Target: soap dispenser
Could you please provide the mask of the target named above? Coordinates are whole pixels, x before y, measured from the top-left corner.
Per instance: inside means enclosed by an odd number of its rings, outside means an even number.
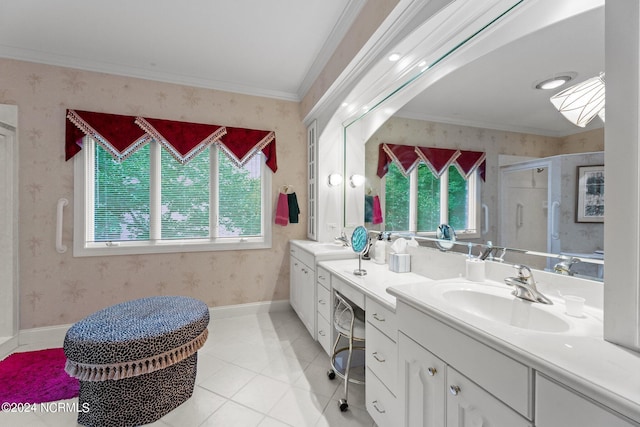
[[[378,240],[376,241],[374,253],[374,261],[378,264],[384,264],[386,260],[386,243],[383,237],[382,231],[378,236]]]

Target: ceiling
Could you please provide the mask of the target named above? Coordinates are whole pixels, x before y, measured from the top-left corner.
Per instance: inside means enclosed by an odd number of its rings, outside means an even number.
[[[1,0],[0,5],[0,57],[9,58],[236,92],[299,101],[313,82],[363,5],[365,0],[333,0],[311,1],[289,0],[184,0]]]
[[[603,122],[597,117],[585,128],[577,127],[564,118],[550,103],[549,98],[569,86],[595,76],[604,71],[604,7],[599,7],[528,35],[492,52],[449,74],[417,96],[396,114],[403,117],[551,136],[564,136],[603,126]],[[549,91],[538,90],[533,87],[535,83],[555,74],[569,71],[578,73],[576,78],[561,88]]]

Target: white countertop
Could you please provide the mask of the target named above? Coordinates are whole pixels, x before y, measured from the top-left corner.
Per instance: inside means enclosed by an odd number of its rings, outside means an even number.
[[[338,256],[344,258],[350,257],[352,258],[357,256],[350,247],[343,246],[342,244],[336,243],[324,243],[306,240],[290,240],[290,244],[294,245],[306,251],[319,258]]]
[[[362,268],[367,271],[367,275],[361,276],[353,275],[354,270],[358,269],[358,259],[347,259],[349,260],[327,261],[320,262],[318,265],[337,275],[356,289],[368,296],[389,309],[395,312],[396,298],[390,294],[386,292],[388,287],[393,286],[409,284],[413,284],[418,287],[422,284],[427,283],[432,280],[422,276],[411,272],[405,273],[397,273],[390,271],[387,264],[377,264],[371,260],[362,260]]]
[[[428,283],[399,285],[388,289],[397,299],[487,344],[521,362],[589,396],[640,423],[640,354],[603,340],[602,311],[586,306],[584,318],[573,318],[564,314],[564,302],[553,296],[554,306],[541,307],[564,317],[571,326],[568,331],[560,333],[533,331],[505,325],[495,321],[482,318],[453,306],[437,295],[436,287],[446,286],[447,280]],[[503,292],[498,288],[504,288],[505,295],[509,295],[510,288],[499,282],[487,282],[496,287],[496,292]],[[470,288],[483,285],[468,282]],[[452,279],[448,282],[459,282],[465,279]]]

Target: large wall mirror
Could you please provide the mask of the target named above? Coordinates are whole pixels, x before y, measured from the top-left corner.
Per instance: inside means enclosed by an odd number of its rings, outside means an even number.
[[[421,92],[413,94],[410,100],[368,135],[364,148],[351,146],[347,131],[346,164],[359,164],[355,157],[364,155],[364,186],[354,199],[345,201],[345,226],[358,217],[369,220],[370,206],[363,204],[361,195],[378,197],[385,222],[378,224],[366,223],[368,228],[408,232],[394,220],[393,209],[386,199],[392,186],[378,176],[380,144],[390,144],[481,151],[486,153],[484,179],[477,178],[477,200],[465,220],[451,219],[470,226],[466,238],[474,242],[487,242],[516,249],[504,259],[509,262],[524,262],[536,267],[552,269],[560,255],[570,258],[577,257],[585,261],[572,265],[572,272],[601,280],[604,266],[603,217],[586,219],[577,212],[581,202],[579,179],[583,168],[604,166],[604,121],[598,116],[583,128],[569,122],[549,101],[552,95],[604,72],[604,1],[590,1],[577,6],[576,12],[568,12],[560,19],[549,19],[550,23],[484,54],[449,72],[444,72]],[[536,89],[536,84],[553,76],[568,76],[571,80],[552,90]],[[515,18],[509,25],[517,25],[517,19],[529,20],[531,16],[549,18],[556,12],[533,9]],[[452,164],[450,181],[459,181],[462,186],[469,184],[455,175],[456,169]],[[529,256],[524,253],[551,253],[553,257]],[[441,216],[437,216],[426,223],[440,224]],[[465,233],[458,233],[459,239],[465,239]],[[384,102],[376,108],[384,109]]]

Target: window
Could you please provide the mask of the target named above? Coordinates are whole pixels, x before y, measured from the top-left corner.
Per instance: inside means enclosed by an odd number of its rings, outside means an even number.
[[[153,141],[136,151],[120,163],[114,160],[108,152],[91,137],[84,137],[84,149],[75,159],[75,228],[74,239],[74,255],[80,256],[266,248],[271,247],[271,171],[267,168],[262,154],[253,156],[243,167],[236,166],[219,147],[213,144],[184,165],[174,159],[169,152]]]
[[[407,231],[427,234],[434,233],[439,225],[445,223],[451,225],[458,234],[463,233],[469,235],[477,234],[477,208],[478,198],[477,172],[472,173],[466,181],[455,166],[450,166],[438,179],[424,163],[420,163],[410,172],[409,176],[403,175],[399,167],[394,163],[390,163],[389,168],[384,180],[385,206],[385,226],[386,230]]]

